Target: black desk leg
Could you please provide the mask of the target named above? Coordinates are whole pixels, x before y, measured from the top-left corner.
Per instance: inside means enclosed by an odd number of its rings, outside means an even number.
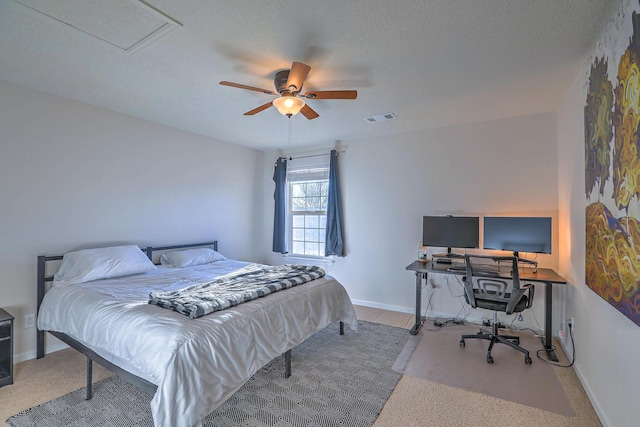
[[[558,362],[558,359],[553,349],[552,342],[552,283],[548,282],[545,285],[545,338],[544,347],[547,354],[548,359],[555,362]]]
[[[411,330],[410,329],[410,334],[415,335],[417,334],[419,330],[422,325],[421,312],[421,297],[422,281],[423,273],[426,277],[425,273],[416,272],[416,304],[415,323]]]

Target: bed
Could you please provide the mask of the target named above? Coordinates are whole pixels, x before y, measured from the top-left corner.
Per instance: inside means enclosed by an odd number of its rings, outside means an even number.
[[[55,276],[48,275],[49,263],[60,263],[61,255],[38,257],[38,358],[44,357],[44,332],[48,332],[87,356],[87,398],[91,397],[91,362],[96,361],[130,382],[153,395],[151,409],[155,426],[198,426],[202,418],[223,403],[263,366],[281,354],[285,354],[285,377],[290,371],[291,349],[331,323],[340,322],[341,333],[345,323],[356,331],[357,323],[354,309],[345,288],[332,277],[326,276],[243,303],[193,319],[181,313],[151,304],[149,294],[174,292],[213,280],[220,280],[256,266],[246,262],[226,259],[217,252],[217,241],[186,245],[134,248],[154,262],[155,268],[127,276],[67,283],[64,276],[69,271],[70,259],[65,259]],[[172,255],[188,253],[193,248],[208,248],[220,258],[212,262],[171,265],[158,262],[159,253]]]

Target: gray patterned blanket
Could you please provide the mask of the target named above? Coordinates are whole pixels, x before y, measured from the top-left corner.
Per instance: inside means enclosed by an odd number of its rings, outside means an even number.
[[[149,304],[157,305],[164,308],[176,311],[193,319],[246,302],[323,277],[325,273],[323,269],[315,266],[293,265],[267,266],[252,264],[232,273],[219,277],[212,281],[187,287],[181,290],[166,292],[151,292],[149,296]]]

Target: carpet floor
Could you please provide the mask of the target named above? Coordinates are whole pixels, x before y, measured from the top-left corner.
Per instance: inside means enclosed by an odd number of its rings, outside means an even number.
[[[520,345],[528,350],[534,362],[530,365],[525,365],[523,354],[505,345],[496,344],[491,352],[495,363],[489,364],[485,361],[489,341],[467,338],[465,347],[459,347],[461,334],[475,334],[479,327],[472,325],[446,327],[436,331],[423,331],[411,338],[394,366],[395,370],[405,375],[488,395],[566,416],[573,417],[575,413],[552,366],[541,361],[536,356],[536,350],[541,347],[539,339],[528,333],[505,332],[520,337]]]
[[[284,362],[281,356],[258,371],[240,390],[204,419],[204,426],[372,426],[402,374],[390,369],[410,337],[405,329],[379,324],[360,321],[357,334],[347,329],[344,336],[339,336],[337,324],[319,332],[292,350],[292,376],[283,379]],[[84,400],[84,388],[11,416],[7,421],[13,427],[34,426],[153,426],[149,403],[152,397],[113,376],[94,384],[94,398],[88,401]]]

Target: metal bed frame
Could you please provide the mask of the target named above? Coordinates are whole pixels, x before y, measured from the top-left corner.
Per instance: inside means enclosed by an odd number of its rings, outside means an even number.
[[[47,332],[81,353],[87,357],[86,374],[86,400],[90,400],[92,396],[92,366],[93,360],[122,379],[153,396],[157,389],[156,385],[138,376],[131,373],[107,360],[88,347],[63,333],[52,331],[37,330],[37,359],[45,357],[45,348],[44,337]],[[53,281],[53,275],[46,276],[46,268],[47,262],[63,260],[63,255],[56,255],[46,256],[42,255],[37,257],[37,313],[38,313],[47,289],[46,284]],[[153,261],[153,253],[168,250],[211,246],[217,251],[217,241],[157,247],[146,246],[143,250],[149,259]],[[285,364],[284,377],[288,378],[291,374],[291,348],[284,353]],[[340,335],[344,335],[344,322],[340,321]]]

